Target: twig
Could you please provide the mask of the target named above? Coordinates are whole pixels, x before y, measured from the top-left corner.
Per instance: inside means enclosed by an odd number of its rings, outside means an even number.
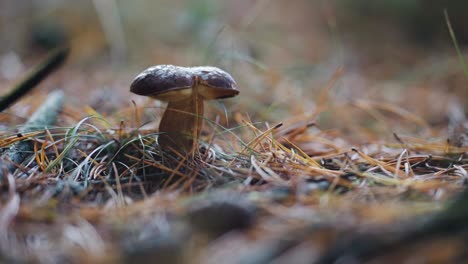
[[[69,47],[63,47],[55,50],[42,62],[33,69],[26,75],[24,79],[19,82],[11,91],[0,100],[0,112],[6,109],[24,95],[37,85],[64,62],[69,52]]]

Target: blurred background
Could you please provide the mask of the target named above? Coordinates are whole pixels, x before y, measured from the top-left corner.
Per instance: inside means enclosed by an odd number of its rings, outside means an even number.
[[[388,124],[383,125],[362,111],[366,104],[386,102],[397,105],[423,118],[432,127],[445,127],[451,115],[463,116],[468,108],[468,90],[462,67],[447,29],[446,10],[462,51],[468,41],[468,2],[461,0],[399,0],[377,1],[355,0],[301,0],[285,1],[263,0],[175,0],[171,1],[143,0],[85,0],[81,1],[61,0],[1,0],[0,8],[0,91],[4,92],[52,48],[70,44],[72,52],[67,64],[56,74],[33,92],[38,96],[54,88],[65,89],[71,105],[89,105],[101,113],[114,113],[130,105],[132,99],[138,104],[145,104],[147,99],[129,94],[128,87],[135,75],[147,67],[158,64],[174,64],[183,66],[210,65],[222,68],[231,73],[239,84],[242,95],[221,105],[212,102],[210,113],[239,112],[247,114],[254,121],[278,122],[296,115],[317,111],[319,94],[335,80],[329,92],[333,104],[317,117],[324,128],[338,128],[344,119],[355,118],[357,122],[389,137]],[[421,125],[410,123],[400,125],[413,133],[421,130]],[[338,110],[349,105],[359,106],[352,112]]]

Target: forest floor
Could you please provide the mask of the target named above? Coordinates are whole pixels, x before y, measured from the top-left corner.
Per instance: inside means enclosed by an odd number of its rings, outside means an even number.
[[[93,60],[94,53],[81,48],[86,36],[71,43],[71,53],[66,63],[26,96],[0,114],[0,145],[2,153],[0,180],[0,262],[75,263],[128,263],[133,262],[190,263],[345,263],[457,263],[468,259],[465,249],[467,226],[458,222],[467,212],[453,205],[456,197],[464,191],[468,177],[468,125],[465,117],[468,91],[462,65],[450,41],[444,50],[430,50],[403,42],[383,47],[356,45],[350,42],[337,48],[314,42],[295,31],[289,40],[263,36],[262,42],[252,38],[259,30],[249,30],[247,23],[240,31],[233,28],[217,33],[209,47],[208,59],[183,47],[162,44],[146,58],[140,53],[127,61],[128,67],[117,67],[103,59]],[[154,61],[182,65],[207,64],[227,69],[238,83],[240,94],[235,98],[210,103],[206,106],[203,129],[194,156],[159,148],[157,127],[166,104],[129,93],[129,86],[135,76]],[[15,80],[2,80],[0,90],[5,93],[26,76],[25,71]],[[228,45],[220,39],[245,40],[235,44],[235,52],[221,53]],[[54,122],[41,127],[30,121],[39,115]],[[31,68],[43,60],[44,56],[33,56],[24,63]],[[314,46],[310,49],[302,43],[308,41]]]

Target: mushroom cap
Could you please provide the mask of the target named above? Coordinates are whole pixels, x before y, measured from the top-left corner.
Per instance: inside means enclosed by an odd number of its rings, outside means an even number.
[[[184,67],[180,67],[172,65],[158,65],[149,68],[140,73],[133,81],[130,87],[130,91],[139,95],[152,97],[156,99],[167,101],[176,101],[178,98],[183,99],[186,97],[191,95],[191,89],[194,84],[193,75]]]
[[[209,99],[219,99],[224,98],[233,97],[239,94],[239,90],[237,88],[237,84],[231,75],[224,71],[218,68],[209,66],[201,66],[199,67],[194,67],[190,68],[194,75],[198,77],[198,85],[199,83],[198,91],[204,98]]]
[[[146,96],[165,101],[176,101],[184,99],[192,95],[193,87],[197,86],[199,94],[206,99],[218,99],[236,96],[239,92],[237,89],[237,85],[232,76],[219,68],[207,66],[199,67],[183,67],[171,65],[156,65],[145,70],[137,76],[131,84],[130,91],[136,94]]]

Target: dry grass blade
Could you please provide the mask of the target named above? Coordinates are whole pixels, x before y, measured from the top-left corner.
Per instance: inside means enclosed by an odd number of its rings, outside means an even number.
[[[35,137],[40,135],[44,133],[43,131],[36,131],[34,132],[25,133],[21,133],[14,135],[10,135],[0,139],[0,148],[5,148],[9,146],[18,142],[24,141]]]
[[[268,183],[271,183],[279,185],[287,185],[287,182],[285,181],[271,169],[267,167],[262,164],[258,164],[254,156],[252,154],[251,159],[251,161],[252,165],[260,176]]]
[[[274,126],[275,127],[270,128],[263,132],[255,138],[250,141],[241,151],[240,154],[245,154],[246,151],[255,149],[256,146],[262,141],[266,138],[273,133],[274,130],[282,126],[282,123],[280,123]],[[246,125],[250,127],[256,131],[260,131],[258,129],[254,127],[251,123],[245,122]]]
[[[352,150],[355,152],[362,158],[371,165],[374,166],[379,166],[379,167],[388,171],[392,173],[399,178],[405,178],[405,176],[404,172],[400,170],[399,166],[396,168],[387,164],[387,163],[379,161],[366,155],[360,151],[354,148]]]
[[[20,132],[28,133],[37,130],[44,130],[49,126],[55,123],[58,115],[62,107],[64,99],[64,94],[61,90],[57,90],[50,93],[46,100],[33,114],[28,120],[24,126],[20,130]],[[27,157],[29,152],[33,152],[33,148],[30,141],[18,141],[15,145],[11,146],[7,152],[2,155],[3,158],[10,161],[8,169],[11,173],[15,170],[16,166],[22,163]],[[2,175],[2,171],[0,171],[0,176]]]

